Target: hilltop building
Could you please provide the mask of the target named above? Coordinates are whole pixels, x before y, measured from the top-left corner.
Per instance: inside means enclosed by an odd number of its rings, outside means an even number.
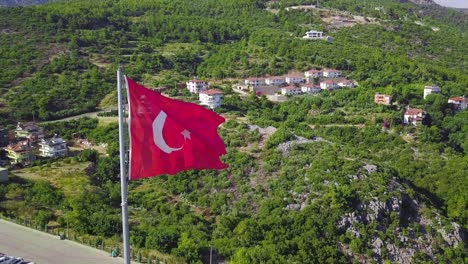
[[[245,85],[247,85],[251,87],[255,87],[264,85],[265,84],[265,80],[266,79],[262,78],[251,77],[244,80]]]
[[[39,149],[39,156],[44,157],[50,158],[54,158],[68,155],[68,149],[66,141],[65,141],[60,137],[56,135],[55,135],[49,140],[42,139],[39,143],[40,148]]]
[[[456,111],[460,111],[464,110],[468,108],[468,98],[463,96],[459,97],[457,97],[449,98],[448,103],[452,104],[453,109]]]
[[[291,86],[283,87],[281,89],[281,94],[284,95],[297,95],[302,93],[301,88],[299,87],[293,86],[295,85],[289,85]]]
[[[11,164],[28,163],[32,162],[36,159],[35,155],[33,153],[34,148],[29,145],[29,141],[28,140],[24,140],[17,143],[8,145],[5,149],[6,152]]]
[[[321,31],[312,30],[305,33],[305,36],[303,36],[304,39],[317,40],[326,40],[327,38],[328,37],[324,35],[322,31]]]
[[[391,105],[393,97],[390,95],[376,93],[374,97],[374,101],[376,104]]]
[[[420,125],[425,119],[427,115],[426,111],[425,111],[421,109],[411,108],[409,106],[404,114],[404,121],[403,119],[404,124],[409,125]]]
[[[25,139],[29,140],[30,143],[34,143],[39,141],[44,138],[44,131],[42,127],[37,126],[35,122],[33,122],[23,123],[19,122],[16,128],[15,133],[16,138],[19,139],[25,140]]]
[[[187,88],[190,92],[191,93],[197,94],[207,89],[208,88],[208,84],[206,81],[195,79],[186,82],[186,86]]]
[[[204,91],[199,94],[199,99],[202,105],[205,105],[212,109],[219,107],[223,104],[222,103],[223,92],[218,90],[213,89],[209,89],[211,90]]]
[[[305,84],[301,85],[301,90],[303,93],[307,93],[312,94],[319,93],[321,91],[321,87],[318,85],[311,84],[309,83],[310,84]]]
[[[269,77],[265,78],[265,84],[268,85],[278,85],[276,86],[282,85],[286,82],[284,77],[276,76],[271,76],[273,77]]]
[[[426,99],[426,97],[430,94],[434,94],[439,93],[441,92],[441,88],[438,86],[432,85],[430,86],[425,86],[424,89],[424,94],[423,98]]]

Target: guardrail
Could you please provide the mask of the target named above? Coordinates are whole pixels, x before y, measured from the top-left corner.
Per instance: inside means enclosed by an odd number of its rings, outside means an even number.
[[[0,213],[0,219],[2,219],[11,222],[30,228],[47,233],[47,234],[54,235],[61,239],[66,239],[91,247],[102,250],[109,253],[109,256],[122,257],[122,244],[118,244],[110,242],[106,242],[105,238],[86,235],[82,235],[75,232],[71,229],[68,230],[68,237],[67,234],[67,229],[63,227],[51,226],[47,225],[43,226],[39,226],[35,221],[28,219],[7,217]],[[131,260],[138,263],[159,264],[178,264],[187,263],[183,259],[172,256],[152,252],[149,250],[131,247]]]

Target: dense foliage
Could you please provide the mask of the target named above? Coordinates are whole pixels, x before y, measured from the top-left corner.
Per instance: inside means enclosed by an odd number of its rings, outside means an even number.
[[[463,262],[466,258],[465,245],[451,246],[443,238],[441,230],[452,231],[454,221],[468,229],[468,193],[465,187],[468,179],[468,111],[454,112],[447,103],[448,98],[468,94],[466,15],[385,0],[338,0],[320,1],[322,8],[335,10],[287,11],[285,7],[312,2],[297,0],[283,0],[272,3],[258,0],[158,1],[142,0],[101,1],[83,0],[53,3],[42,6],[0,9],[0,68],[1,123],[10,124],[24,120],[50,120],[95,110],[99,104],[115,87],[115,71],[120,63],[131,77],[148,86],[169,86],[168,95],[194,99],[177,89],[177,84],[195,76],[207,79],[227,79],[218,87],[226,92],[223,107],[217,110],[229,120],[219,129],[229,151],[224,160],[231,166],[225,171],[186,171],[174,177],[164,176],[130,183],[131,241],[133,247],[151,249],[183,257],[190,262],[200,262],[209,252],[210,245],[214,246],[217,258],[239,263],[344,263],[352,261],[395,260],[386,248],[379,258],[372,249],[376,238],[399,248],[410,248],[419,237],[428,238],[433,254],[417,253],[414,262]],[[96,119],[81,119],[44,124],[47,131],[72,139],[78,137],[86,138],[96,144],[107,143],[107,156],[92,150],[83,151],[68,164],[87,164],[81,173],[69,172],[64,179],[76,177],[80,184],[66,192],[66,186],[77,184],[15,179],[13,183],[0,186],[0,212],[32,218],[42,225],[57,219],[56,209],[66,210],[73,229],[81,233],[105,237],[119,236],[120,228],[120,197],[118,179],[117,124],[99,125]],[[231,79],[252,76],[276,75],[313,68],[338,68],[360,84],[358,88],[290,98],[286,103],[276,104],[255,95],[240,96],[230,91]],[[390,204],[394,198],[401,201],[401,210],[382,213],[377,221],[360,221],[354,227],[359,236],[338,226],[343,217],[355,213],[364,218],[371,213],[361,209],[376,201]],[[334,12],[347,17],[359,15],[375,18],[377,22],[339,28],[329,27],[322,19]],[[408,127],[402,125],[402,115],[407,105],[427,110],[430,116],[427,126]],[[320,29],[334,38],[334,42],[302,40],[301,36],[310,29]],[[392,94],[397,104],[390,106],[379,106],[372,103],[375,92]],[[442,93],[423,98],[423,86],[432,84],[442,86]],[[273,134],[267,136],[251,125],[277,128]],[[46,164],[31,169],[38,174],[54,165]],[[427,229],[421,218],[440,223]],[[366,172],[365,165],[377,165],[376,172]],[[299,137],[307,143],[291,144]],[[409,237],[409,242],[401,241],[402,236]]]

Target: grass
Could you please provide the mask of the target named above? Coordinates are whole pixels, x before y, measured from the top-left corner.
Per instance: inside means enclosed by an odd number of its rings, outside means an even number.
[[[13,172],[15,175],[21,178],[31,180],[46,180],[56,187],[62,190],[66,196],[71,197],[79,195],[89,183],[89,179],[85,172],[85,170],[89,164],[89,162],[76,162],[72,158],[70,162],[58,161],[51,164],[47,164],[40,166],[24,168]]]

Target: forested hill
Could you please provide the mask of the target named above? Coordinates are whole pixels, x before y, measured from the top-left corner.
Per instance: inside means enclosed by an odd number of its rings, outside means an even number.
[[[34,5],[43,4],[54,1],[58,1],[56,0],[0,0],[0,6],[19,6]]]
[[[234,263],[384,263],[461,263],[466,262],[466,229],[468,225],[468,111],[455,111],[448,102],[449,98],[468,95],[468,52],[467,15],[454,10],[393,0],[321,0],[319,8],[298,8],[317,1],[287,0],[271,1],[247,0],[82,0],[0,9],[0,123],[11,127],[19,121],[60,119],[115,104],[116,69],[121,63],[130,77],[149,87],[165,87],[167,95],[192,101],[199,99],[180,88],[188,79],[199,78],[224,91],[223,107],[216,110],[228,119],[219,130],[229,151],[224,160],[231,167],[222,171],[188,171],[173,177],[164,176],[130,183],[131,247],[146,252],[155,250],[196,263],[206,259],[212,245],[217,259]],[[0,185],[0,213],[34,220],[43,225],[50,223],[64,227],[63,209],[74,232],[103,241],[118,239],[120,211],[116,124],[87,120],[48,123],[45,129],[70,139],[78,133],[96,144],[108,143],[107,157],[88,151],[59,163],[37,162],[22,175],[40,175],[43,181],[21,181]],[[231,88],[246,78],[301,73],[307,70],[334,68],[358,83],[357,88],[321,92],[317,95],[292,96],[284,103],[274,103],[253,93],[240,96]],[[407,107],[423,109],[429,114],[422,126],[403,126],[403,114]],[[308,40],[301,38],[309,30],[321,30],[334,41]],[[376,105],[373,100],[376,93],[393,95],[393,106]],[[441,93],[422,97],[426,85],[440,85]],[[61,166],[73,169],[60,171]]]

